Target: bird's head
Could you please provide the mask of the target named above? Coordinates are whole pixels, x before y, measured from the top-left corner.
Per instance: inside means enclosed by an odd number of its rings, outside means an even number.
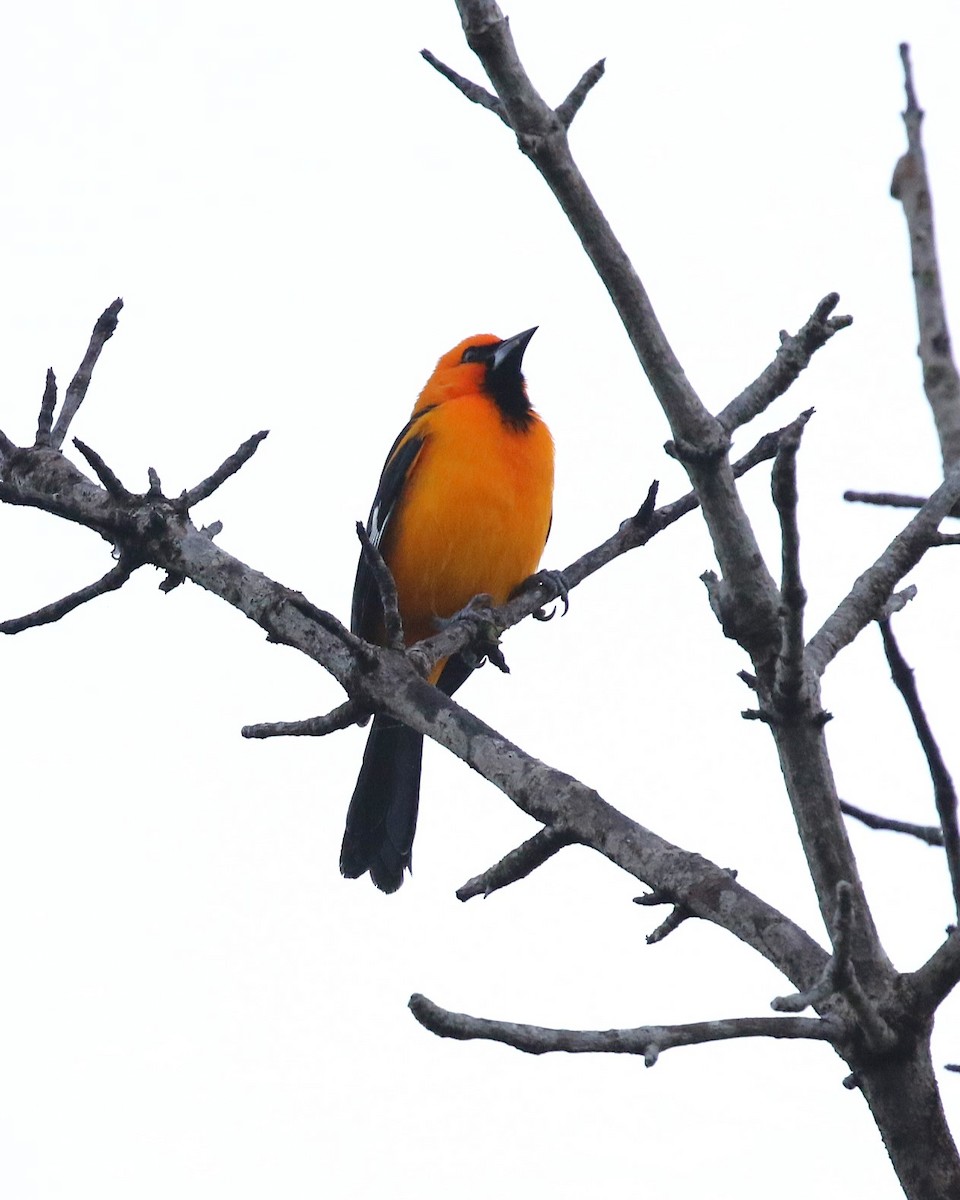
[[[489,396],[509,420],[523,422],[530,410],[521,364],[525,350],[537,327],[533,327],[507,339],[501,339],[491,334],[477,334],[465,339],[441,357],[431,377],[420,396],[415,411],[462,396],[480,392]]]

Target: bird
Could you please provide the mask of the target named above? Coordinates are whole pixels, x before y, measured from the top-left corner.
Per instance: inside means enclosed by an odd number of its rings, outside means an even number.
[[[531,405],[520,365],[536,326],[506,339],[483,333],[465,338],[440,358],[388,454],[365,529],[393,575],[406,646],[426,638],[479,595],[488,595],[495,606],[504,603],[537,568],[553,520],[554,442],[545,423]],[[410,868],[420,793],[422,735],[383,712],[375,714],[347,815],[339,869],[349,879],[368,873],[382,893],[396,892]],[[350,629],[367,641],[384,644],[383,604],[373,571],[361,553],[353,594]],[[466,680],[477,663],[458,654],[436,664],[428,680],[449,696]]]

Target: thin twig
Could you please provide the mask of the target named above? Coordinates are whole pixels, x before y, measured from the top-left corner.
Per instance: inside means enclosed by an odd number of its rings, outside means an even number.
[[[654,945],[660,942],[673,932],[686,920],[695,915],[690,908],[677,901],[674,895],[664,890],[654,888],[649,892],[633,897],[633,903],[645,907],[659,906],[668,904],[672,906],[671,911],[658,927],[645,937],[646,945]],[[738,870],[726,867],[725,872],[732,880],[737,880]]]
[[[717,415],[722,427],[730,432],[752,420],[767,409],[775,400],[785,393],[811,361],[815,353],[825,345],[836,333],[852,324],[853,319],[850,315],[830,316],[839,302],[838,293],[830,293],[820,301],[807,321],[794,336],[781,332],[781,344],[772,363]]]
[[[918,590],[916,585],[910,585],[892,594],[883,606],[880,613],[880,619],[888,619],[894,614],[903,610],[907,604],[916,598]]]
[[[943,833],[939,826],[918,824],[878,815],[841,800],[840,806],[843,813],[856,819],[871,829],[895,832],[913,836],[929,845],[938,847],[944,844]]]
[[[665,891],[658,889],[653,889],[649,892],[633,897],[633,903],[645,907],[660,906],[668,903],[672,906],[669,914],[645,939],[646,945],[654,945],[660,942],[673,932],[686,920],[693,915],[689,909],[682,904],[677,902],[674,896]],[[737,874],[733,870],[730,875],[735,879]]]
[[[850,502],[856,502],[879,506],[918,509],[923,507],[929,497],[914,496],[885,492],[876,493],[848,490],[843,493],[843,500]]]
[[[574,118],[591,90],[603,76],[605,69],[605,60],[601,59],[591,67],[587,69],[566,98],[555,110],[557,116],[565,128],[569,128]]]
[[[856,581],[848,594],[809,642],[807,650],[808,660],[815,671],[820,675],[837,654],[854,640],[863,628],[878,616],[891,592],[900,579],[919,562],[930,545],[930,539],[944,519],[960,500],[960,467],[953,470],[916,515],[892,541],[880,557]]]
[[[242,727],[241,736],[248,739],[266,739],[276,737],[303,736],[318,737],[342,730],[356,724],[362,724],[369,717],[370,713],[353,700],[347,700],[329,713],[300,721],[261,723]]]
[[[645,937],[646,944],[652,946],[662,941],[692,915],[688,909],[677,903],[658,927]]]
[[[650,907],[675,904],[673,897],[662,891],[654,889],[649,892],[633,897],[632,902],[639,906]]]
[[[782,643],[778,657],[776,687],[778,704],[782,704],[787,711],[793,711],[799,702],[804,676],[804,645],[803,620],[807,597],[800,570],[800,538],[797,511],[799,497],[796,473],[796,460],[804,427],[813,411],[809,409],[784,431],[773,466],[771,482],[772,497],[780,520],[782,549],[781,609],[780,616]]]
[[[568,834],[551,827],[545,827],[482,874],[472,878],[456,891],[456,896],[462,902],[479,895],[487,897],[496,891],[524,878],[564,848],[574,843],[575,839]]]
[[[408,1005],[419,1023],[436,1035],[461,1040],[478,1039],[502,1043],[524,1052],[537,1055],[550,1052],[631,1054],[642,1056],[647,1066],[653,1066],[661,1053],[672,1048],[749,1037],[796,1038],[829,1041],[836,1037],[837,1027],[833,1020],[793,1017],[752,1017],[674,1025],[588,1031],[550,1028],[479,1018],[442,1009],[423,995],[414,994]]]
[[[905,702],[926,759],[934,789],[934,798],[939,817],[956,910],[960,918],[960,829],[957,816],[957,792],[927,718],[920,699],[913,671],[906,662],[900,650],[889,619],[879,622],[886,656],[893,680]]]
[[[131,503],[135,501],[135,496],[127,490],[116,475],[98,453],[75,436],[72,441],[74,445],[91,467],[108,493],[115,498],[126,503]]]
[[[185,512],[214,493],[226,480],[239,471],[246,462],[253,456],[260,444],[268,435],[269,431],[262,430],[250,437],[209,476],[194,487],[182,493],[175,503],[180,511]]]
[[[46,375],[44,391],[41,404],[35,441],[35,447],[46,446],[50,444],[53,419],[57,398],[57,386],[55,374],[52,368],[48,368]]]
[[[36,611],[21,617],[0,622],[0,634],[16,634],[28,629],[55,622],[89,601],[122,587],[139,564],[136,560],[126,557],[121,557],[120,561],[98,581]]]
[[[421,56],[435,69],[450,82],[469,100],[487,109],[497,115],[510,128],[510,122],[499,99],[481,86],[462,76],[433,55],[428,49],[421,49]]]
[[[94,326],[87,349],[80,366],[68,387],[60,414],[50,438],[50,445],[57,449],[62,447],[71,423],[84,399],[89,385],[94,367],[106,342],[113,334],[117,326],[118,315],[123,306],[122,298],[117,298],[100,316]]]
[[[960,377],[952,354],[936,246],[932,200],[921,136],[923,112],[917,104],[908,45],[899,46],[905,80],[906,108],[903,115],[909,147],[896,165],[890,193],[902,203],[909,234],[919,333],[918,355],[922,365],[924,390],[934,418],[941,449],[944,474],[960,463]]]

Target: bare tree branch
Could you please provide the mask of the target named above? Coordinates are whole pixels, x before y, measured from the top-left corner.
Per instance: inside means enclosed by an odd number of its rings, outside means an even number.
[[[848,802],[840,800],[841,812],[858,820],[869,828],[907,834],[925,842],[931,846],[943,846],[943,833],[939,826],[922,825],[881,816],[858,807]]]
[[[45,386],[41,404],[35,441],[36,446],[50,446],[53,419],[57,398],[57,386],[55,374],[52,368],[48,368],[46,375]]]
[[[930,497],[919,497],[886,492],[875,493],[846,490],[843,495],[843,499],[849,502],[856,502],[879,506],[917,509],[922,508]]]
[[[911,601],[915,599],[918,592],[916,585],[910,585],[897,592],[892,593],[881,610],[880,619],[888,619],[898,612],[902,611]]]
[[[123,306],[122,298],[117,298],[99,317],[92,332],[88,347],[81,364],[68,387],[60,414],[50,436],[49,445],[56,449],[62,447],[70,425],[85,397],[93,369],[106,342],[112,335],[117,327],[118,315]]]
[[[891,591],[900,579],[919,562],[930,545],[930,540],[942,521],[960,500],[960,467],[951,472],[918,513],[894,539],[877,561],[859,577],[848,594],[808,644],[807,655],[813,669],[820,675],[844,647],[850,644],[861,630],[878,616]]]
[[[931,1016],[960,981],[960,930],[952,927],[946,939],[932,956],[917,971],[901,976],[901,985],[907,1002],[912,1010],[918,1017]]]
[[[781,331],[781,344],[772,363],[746,388],[718,414],[718,421],[729,433],[752,420],[763,412],[792,386],[800,374],[811,362],[814,354],[836,333],[852,324],[853,318],[847,315],[834,317],[830,316],[840,300],[838,293],[831,293],[820,301],[802,328],[794,336]]]
[[[802,582],[799,553],[800,539],[797,511],[799,499],[796,474],[796,460],[804,427],[810,415],[805,413],[792,424],[781,438],[772,473],[771,486],[773,500],[780,520],[782,549],[781,610],[782,646],[777,661],[776,687],[778,694],[778,705],[794,710],[799,702],[804,680],[804,645],[803,620],[807,594]]]
[[[502,105],[498,99],[483,87],[460,75],[436,57],[427,49],[423,49],[419,52],[425,60],[450,82],[469,100],[491,111],[510,128],[510,123]]]
[[[852,899],[850,886],[842,883],[838,888],[838,901],[835,920],[831,933],[833,953],[821,976],[811,988],[796,994],[777,997],[770,1003],[775,1011],[798,1013],[809,1007],[820,1006],[835,993],[849,987],[853,976],[853,967],[850,960],[851,948]]]
[[[893,680],[906,705],[926,759],[934,789],[934,798],[939,817],[957,914],[960,918],[960,830],[957,817],[957,792],[937,742],[931,729],[920,699],[913,671],[906,662],[894,637],[890,619],[879,622],[886,656]]]
[[[448,1037],[497,1039],[532,1053],[553,1051],[641,1053],[650,1066],[663,1048],[747,1036],[803,1037],[829,1041],[849,1060],[886,1138],[898,1105],[912,1122],[897,1169],[910,1154],[926,1154],[925,1131],[941,1141],[942,1110],[924,1060],[927,1030],[904,1009],[901,983],[928,1004],[946,994],[960,975],[960,954],[949,941],[912,977],[896,976],[879,943],[843,824],[821,728],[818,679],[828,662],[871,620],[889,610],[891,588],[931,545],[945,542],[938,522],[960,502],[960,466],[864,575],[804,651],[795,462],[800,426],[777,437],[773,487],[783,535],[782,587],[778,591],[758,549],[729,465],[730,431],[768,407],[848,318],[831,317],[837,297],[827,297],[795,338],[786,337],[774,363],[715,419],[689,385],[639,280],[570,157],[565,129],[601,72],[592,68],[556,112],[545,106],[519,62],[506,22],[493,0],[458,0],[469,43],[481,57],[500,99],[425,56],[471,99],[490,108],[515,130],[521,148],[548,180],[609,290],[672,429],[671,453],[688,468],[694,496],[657,511],[653,488],[636,518],[562,574],[570,587],[624,550],[641,544],[700,502],[723,575],[711,575],[711,601],[725,631],[751,655],[760,715],[773,733],[824,918],[831,933],[832,959],[801,930],[710,862],[673,846],[615,810],[590,788],[535,760],[426,683],[412,665],[419,659],[468,649],[477,636],[462,619],[411,653],[398,653],[402,640],[395,628],[388,651],[369,646],[322,609],[218,550],[209,531],[195,529],[186,510],[216,487],[217,474],[177,500],[164,497],[155,470],[144,496],[130,495],[97,456],[88,458],[107,490],[99,489],[45,445],[23,452],[1,437],[0,449],[14,464],[0,485],[0,498],[45,509],[95,529],[168,573],[168,582],[191,578],[252,617],[273,640],[296,647],[327,667],[351,698],[332,713],[312,721],[247,727],[246,736],[328,732],[380,710],[446,746],[546,827],[471,885],[513,882],[569,842],[583,842],[654,888],[654,897],[670,895],[675,906],[661,931],[695,915],[729,930],[776,965],[799,989],[792,1006],[843,999],[843,1015],[818,1020],[764,1018],[608,1031],[550,1030],[449,1014],[419,995],[410,1000],[418,1020]],[[37,441],[59,446],[87,388],[93,364],[116,323],[93,342],[71,385],[56,429],[50,430],[53,406],[45,397]],[[532,588],[489,617],[511,624],[534,611],[543,598]],[[956,901],[960,909],[960,841],[952,795],[953,830],[947,832]],[[862,1040],[851,1046],[845,1005],[853,1011]],[[957,1159],[940,1149],[940,1167],[957,1179]],[[908,109],[916,106],[905,47]]]
[[[685,921],[695,914],[677,898],[676,894],[667,888],[657,888],[633,898],[633,903],[639,906],[650,907],[671,904],[671,911],[655,929],[645,937],[646,944],[652,946],[662,941]],[[739,872],[733,869],[727,869],[726,873],[735,880]]]
[[[355,656],[362,667],[372,669],[377,661],[377,652],[375,648],[353,633],[332,614],[321,609],[312,603],[301,593],[283,589],[286,593],[285,599],[288,604],[335,638]],[[295,642],[291,644],[298,648]]]
[[[676,904],[665,919],[650,933],[646,935],[645,940],[646,944],[651,946],[659,943],[676,930],[685,921],[693,915],[684,905]]]
[[[478,1039],[499,1042],[524,1052],[537,1055],[550,1052],[631,1054],[642,1056],[647,1066],[653,1066],[662,1052],[673,1048],[747,1037],[762,1037],[832,1041],[838,1030],[832,1019],[789,1017],[752,1017],[685,1024],[590,1031],[558,1029],[479,1018],[442,1009],[423,995],[414,994],[408,1005],[419,1023],[435,1035],[461,1040]]]
[[[738,492],[728,458],[729,432],[707,411],[686,378],[657,319],[643,285],[583,179],[571,155],[566,131],[533,87],[519,59],[506,21],[494,0],[457,0],[468,44],[477,53],[505,109],[522,151],[532,160],[556,196],[608,290],[672,430],[669,451],[685,466],[699,501],[723,577],[716,577],[710,600],[727,636],[735,639],[751,656],[757,676],[767,675],[780,650],[779,593],[767,567]],[[773,729],[785,775],[826,920],[831,920],[837,882],[847,879],[856,890],[858,957],[873,962],[875,986],[893,970],[880,946],[839,809],[822,731],[815,675],[806,666],[808,728]],[[773,718],[772,702],[763,707]]]
[[[675,438],[693,444],[712,444],[718,441],[713,418],[706,412],[686,378],[661,327],[643,285],[572,158],[562,122],[534,88],[518,56],[508,23],[494,0],[456,0],[468,44],[478,56],[501,102],[523,152],[531,159],[557,197],[612,298],[653,387],[667,410]]]
[[[75,437],[72,442],[91,467],[104,487],[111,496],[123,502],[134,502],[135,496],[125,488],[119,479],[98,453],[79,439]]]
[[[735,486],[727,458],[729,434],[704,406],[685,375],[658,320],[644,286],[575,163],[563,124],[534,88],[517,55],[508,23],[494,0],[456,0],[469,46],[478,56],[505,109],[522,151],[531,159],[555,195],[612,298],[618,314],[672,429],[671,451],[685,466],[702,505],[704,517],[724,577],[723,587],[737,596],[737,604],[729,603],[724,628],[753,654],[769,659],[775,652],[777,594]]]
[[[480,895],[487,897],[496,891],[526,877],[560,851],[575,842],[570,834],[547,826],[508,854],[496,864],[481,874],[472,878],[457,890],[456,895],[460,901],[465,901]]]
[[[261,443],[268,435],[270,431],[262,430],[250,437],[209,476],[194,487],[182,493],[177,502],[185,512],[213,494],[225,481],[238,472],[253,455]]]
[[[349,632],[333,615],[235,559],[195,528],[173,499],[136,496],[123,503],[87,479],[62,455],[41,449],[25,449],[15,455],[0,489],[0,498],[49,510],[112,536],[164,571],[184,576],[227,601],[261,626],[272,640],[298,649],[325,667],[363,710],[383,711],[442,744],[495,785],[539,823],[561,827],[655,889],[667,886],[693,914],[728,928],[771,961],[798,987],[805,987],[822,969],[826,954],[808,934],[703,857],[686,852],[625,817],[585,785],[535,759],[434,688],[417,673],[407,655],[373,647]],[[516,617],[515,605],[537,607],[537,596],[519,597],[498,612]]]
[[[729,432],[708,412],[686,378],[657,319],[643,285],[573,161],[565,129],[533,87],[519,59],[506,21],[494,0],[456,0],[469,46],[477,53],[518,137],[518,145],[542,174],[564,210],[607,289],[671,427],[670,453],[684,464],[696,492],[721,570],[711,598],[726,635],[736,640],[751,656],[757,676],[767,674],[780,649],[779,595],[742,504],[728,460]],[[774,731],[795,811],[802,823],[805,851],[812,856],[818,895],[827,920],[831,919],[837,881],[848,880],[857,890],[857,938],[863,942],[859,956],[875,963],[874,986],[893,970],[879,944],[836,800],[835,787],[821,730],[815,678],[807,668],[810,728]]]
[[[605,70],[605,60],[601,59],[591,67],[587,69],[566,98],[556,109],[557,116],[565,128],[569,128],[574,118],[581,107],[590,91],[601,79]]]
[[[943,296],[936,248],[932,202],[921,135],[923,113],[916,100],[908,44],[899,46],[905,78],[906,106],[903,116],[909,147],[896,165],[891,186],[891,195],[902,203],[908,227],[919,330],[918,354],[922,364],[924,389],[933,414],[941,449],[944,476],[960,463],[960,378],[953,358]]]
[[[85,603],[122,587],[139,564],[131,557],[121,557],[120,561],[98,581],[40,609],[22,617],[0,621],[0,633],[13,635],[26,630],[57,621]]]
[[[834,951],[819,980],[810,989],[795,995],[778,997],[770,1004],[775,1011],[798,1012],[809,1006],[822,1007],[835,993],[843,996],[855,1014],[861,1031],[872,1053],[883,1054],[893,1050],[898,1040],[893,1030],[881,1014],[878,1007],[866,994],[858,978],[852,959],[854,911],[853,906],[853,889],[845,880],[837,885],[837,903],[831,931],[831,940]]]
[[[319,737],[345,729],[355,724],[363,724],[371,715],[353,700],[347,700],[329,713],[324,715],[298,721],[263,723],[245,726],[241,730],[241,736],[248,739],[265,739],[274,737],[297,736]]]

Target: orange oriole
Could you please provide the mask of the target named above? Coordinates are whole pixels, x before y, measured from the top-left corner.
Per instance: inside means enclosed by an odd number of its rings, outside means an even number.
[[[434,633],[440,619],[449,618],[483,592],[500,605],[537,568],[551,523],[554,455],[551,434],[528,400],[520,363],[535,327],[504,341],[486,333],[465,339],[440,359],[388,455],[366,528],[394,576],[406,644],[412,644]],[[410,865],[418,808],[423,736],[384,713],[374,716],[357,783],[348,810],[340,860],[342,875],[354,879],[368,871],[376,887],[389,894],[399,888]],[[369,641],[383,642],[383,610],[376,582],[361,554],[353,596],[351,630]],[[429,680],[450,696],[470,674],[472,666],[457,656],[438,663]]]

